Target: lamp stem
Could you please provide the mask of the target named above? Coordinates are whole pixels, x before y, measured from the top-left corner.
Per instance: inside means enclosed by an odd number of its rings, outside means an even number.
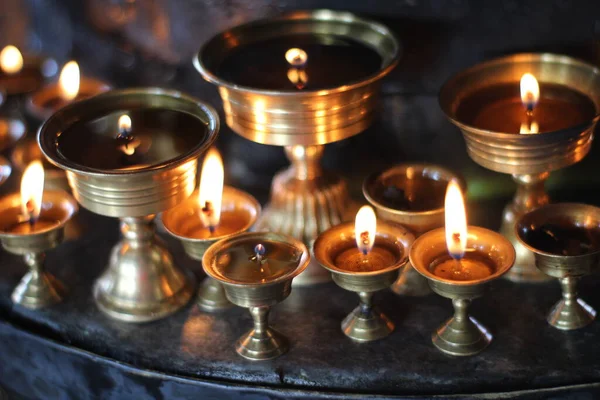
[[[249,310],[253,318],[254,322],[254,330],[255,336],[259,337],[267,334],[268,326],[268,316],[270,311],[270,307],[265,306],[263,307],[250,307]]]
[[[469,305],[470,307],[471,300],[467,299],[458,299],[456,298],[452,300],[454,311],[454,318],[458,323],[465,321],[469,319],[468,311]]]

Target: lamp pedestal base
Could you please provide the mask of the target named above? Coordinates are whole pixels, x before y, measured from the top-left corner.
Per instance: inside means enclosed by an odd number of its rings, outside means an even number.
[[[12,293],[11,298],[13,303],[31,309],[38,309],[50,306],[61,302],[65,291],[64,285],[52,275],[43,270],[43,261],[44,257],[43,253],[29,253],[24,256],[25,262],[28,266],[30,270],[21,280]]]
[[[231,308],[233,305],[227,298],[223,286],[213,278],[207,276],[202,282],[198,291],[198,296],[197,303],[200,309],[207,312],[217,312]]]
[[[576,288],[577,278],[570,277],[560,279],[563,297],[553,308],[547,318],[548,323],[556,328],[563,330],[572,330],[584,327],[591,323],[595,318],[596,312],[592,307],[577,297],[577,292]]]
[[[453,299],[453,303],[455,311],[455,315],[445,323],[432,334],[432,342],[439,350],[447,354],[455,356],[469,356],[477,354],[486,348],[490,343],[492,339],[491,333],[477,321],[468,315],[468,307],[470,304],[470,300],[464,299]]]
[[[394,325],[392,321],[375,307],[372,304],[372,292],[360,292],[359,295],[361,300],[359,306],[354,309],[341,323],[341,328],[345,335],[356,341],[363,342],[378,340],[388,336],[394,329]]]
[[[322,171],[319,162],[322,156],[324,147],[316,145],[312,146],[306,146],[295,145],[285,147],[286,154],[291,163],[290,167],[278,173],[273,179],[269,203],[265,209],[256,226],[256,231],[266,230],[283,233],[301,240],[310,248],[318,235],[329,228],[338,224],[345,220],[350,203],[346,182],[339,177]],[[311,262],[305,271],[293,280],[293,286],[299,286],[309,285],[331,281],[330,273],[315,262]]]
[[[145,217],[127,217],[121,219],[121,230],[123,238],[112,250],[108,268],[94,284],[94,297],[99,309],[114,319],[129,322],[145,322],[160,319],[177,311],[189,302],[194,292],[194,281],[191,275],[185,273],[176,267],[167,249],[155,235],[153,216]]]
[[[515,282],[535,283],[548,281],[552,278],[543,273],[536,267],[535,263],[534,254],[529,250],[517,239],[515,229],[515,224],[518,219],[525,214],[539,207],[549,203],[549,197],[544,188],[544,183],[549,176],[548,171],[540,174],[526,175],[513,175],[513,179],[517,184],[517,189],[514,199],[504,208],[502,222],[500,233],[508,239],[514,247],[516,252],[516,257],[514,266],[505,274],[505,278]]]
[[[236,343],[235,347],[238,354],[245,358],[252,360],[267,360],[275,358],[287,352],[289,348],[288,340],[281,334],[268,326],[268,315],[271,307],[250,307],[249,310],[254,320],[254,328],[240,338]]]

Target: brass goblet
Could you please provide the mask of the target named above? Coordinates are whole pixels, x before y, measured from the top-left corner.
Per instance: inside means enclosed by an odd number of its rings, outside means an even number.
[[[414,241],[410,251],[410,260],[415,269],[427,279],[432,290],[441,296],[451,299],[454,309],[454,315],[432,334],[432,342],[441,351],[448,354],[458,356],[470,356],[478,353],[487,347],[492,339],[492,334],[481,324],[475,319],[469,315],[468,308],[473,299],[480,297],[484,294],[487,284],[508,272],[515,260],[515,250],[511,243],[500,234],[480,227],[468,226],[467,248],[482,259],[488,260],[493,267],[491,275],[484,278],[473,280],[454,280],[440,277],[433,274],[433,269],[440,260],[448,256],[444,227],[427,232]]]
[[[156,320],[173,313],[188,303],[194,292],[194,278],[189,271],[182,270],[175,265],[166,247],[155,234],[154,215],[173,207],[188,198],[194,192],[198,159],[212,144],[217,136],[219,124],[216,112],[204,103],[178,92],[155,88],[143,88],[111,91],[63,107],[45,122],[40,129],[38,139],[42,152],[51,163],[65,170],[75,198],[84,207],[100,215],[120,218],[123,238],[112,250],[107,268],[94,284],[94,298],[99,308],[109,316],[122,321],[141,322]],[[108,152],[119,161],[125,156],[115,142],[122,113],[140,115],[133,118],[138,130],[145,131],[150,145],[148,151],[140,154],[146,161],[134,167],[102,168],[83,165],[92,158],[99,163],[104,161]],[[64,135],[76,126],[83,129],[85,134],[70,138],[83,141],[84,148],[76,148],[81,153],[87,151],[87,157],[74,161],[75,155],[65,156],[57,144]],[[105,144],[97,148],[91,144],[95,141]],[[185,124],[173,124],[185,118]]]
[[[13,292],[11,298],[14,303],[29,308],[36,309],[46,307],[57,303],[61,301],[65,291],[64,285],[52,275],[44,270],[43,261],[45,252],[59,245],[63,241],[65,223],[78,211],[77,202],[65,192],[59,191],[43,191],[43,203],[39,220],[49,225],[46,229],[35,230],[30,233],[13,233],[13,228],[19,224],[21,213],[21,195],[17,193],[4,197],[0,201],[0,241],[2,245],[8,252],[23,256],[26,264],[30,270],[22,279]]]
[[[363,194],[368,202],[374,207],[377,212],[378,217],[384,220],[397,223],[409,229],[417,237],[426,232],[444,225],[444,197],[447,185],[450,181],[455,180],[460,183],[464,191],[466,186],[461,178],[449,170],[439,165],[420,163],[410,163],[397,165],[369,176],[363,184]],[[431,293],[427,280],[420,274],[416,272],[409,261],[400,272],[397,280],[392,284],[391,289],[395,294],[413,296],[423,296]],[[418,210],[402,208],[389,202],[394,199],[386,199],[385,189],[391,187],[396,192],[402,191],[401,195],[397,193],[391,194],[401,196],[404,203],[417,204]],[[427,206],[424,210],[423,205]]]
[[[481,63],[458,74],[447,81],[441,89],[439,97],[440,106],[450,121],[460,129],[465,139],[469,156],[483,167],[497,172],[511,174],[517,185],[517,192],[512,202],[506,206],[500,231],[510,240],[517,252],[517,261],[506,277],[517,282],[536,282],[549,279],[535,267],[533,255],[515,238],[514,229],[516,220],[526,213],[548,203],[548,196],[544,189],[544,182],[552,171],[558,170],[578,162],[589,152],[600,109],[600,70],[594,66],[566,56],[551,54],[516,54]],[[563,85],[588,97],[595,106],[596,114],[584,123],[559,130],[535,134],[523,134],[496,132],[478,128],[464,121],[457,113],[463,101],[473,92],[505,83],[517,84],[524,73],[531,73],[541,82]]]
[[[582,277],[598,270],[600,261],[600,208],[589,205],[572,203],[559,203],[544,206],[524,215],[517,221],[515,229],[516,236],[521,243],[534,254],[536,266],[544,273],[551,277],[558,278],[562,289],[562,298],[552,309],[547,318],[548,323],[558,329],[567,330],[579,329],[589,324],[595,319],[596,311],[590,306],[577,296],[576,282]],[[541,229],[552,235],[549,243],[540,240],[536,232]],[[590,240],[585,246],[590,246],[582,251],[577,250],[578,243],[572,242],[568,246],[567,241]],[[584,233],[584,238],[576,237],[578,233]],[[577,251],[573,254],[568,254],[573,250]],[[560,231],[552,232],[553,228]]]
[[[202,262],[205,273],[223,285],[228,299],[233,303],[241,307],[248,308],[254,320],[254,328],[240,338],[236,343],[236,352],[247,359],[256,360],[267,360],[280,356],[288,350],[289,346],[287,339],[279,332],[269,327],[268,316],[271,307],[287,298],[291,291],[292,280],[306,268],[310,259],[309,251],[303,243],[283,234],[263,232],[254,232],[235,235],[217,242],[210,246],[204,254]]]
[[[198,191],[194,192],[187,200],[162,214],[162,221],[167,233],[180,240],[187,255],[195,260],[201,261],[207,249],[216,242],[247,231],[252,227],[259,215],[261,207],[257,200],[249,194],[231,187],[225,186],[223,190],[221,220],[228,232],[227,234],[206,235],[206,237],[199,237],[197,232],[208,229],[203,227],[199,215],[201,206],[198,200]],[[229,308],[232,304],[227,298],[222,285],[208,275],[200,287],[198,293],[198,305],[202,310],[211,312],[223,310]]]
[[[382,263],[372,270],[368,271],[360,271],[352,270],[343,264],[340,256],[349,250],[356,248],[355,224],[351,222],[335,226],[320,234],[314,244],[314,255],[318,262],[332,274],[333,281],[343,289],[357,293],[360,300],[359,306],[354,309],[341,323],[341,327],[344,334],[354,340],[361,342],[377,340],[387,336],[394,330],[394,323],[373,305],[373,296],[375,292],[388,288],[398,277],[398,270],[408,262],[408,250],[414,239],[413,234],[400,225],[389,223],[377,222],[377,228],[374,244],[374,249],[384,249],[391,255],[389,263]]]
[[[296,237],[310,247],[319,233],[347,219],[350,203],[346,182],[341,177],[323,170],[320,165],[324,145],[356,135],[366,129],[372,122],[377,110],[380,82],[397,64],[400,52],[400,45],[390,30],[379,23],[361,18],[351,13],[325,10],[295,12],[238,26],[217,35],[204,44],[194,61],[195,67],[206,80],[218,86],[223,103],[226,123],[237,133],[245,138],[261,144],[283,146],[292,165],[275,176],[272,182],[270,200],[257,224],[257,230],[277,231]],[[247,44],[263,40],[279,39],[287,35],[314,35],[326,41],[355,41],[375,51],[381,58],[381,65],[378,71],[355,82],[345,82],[342,86],[321,90],[268,90],[258,87],[247,87],[228,81],[218,70],[218,64],[229,54]],[[330,274],[312,262],[304,273],[294,280],[294,284],[308,285],[330,280]]]

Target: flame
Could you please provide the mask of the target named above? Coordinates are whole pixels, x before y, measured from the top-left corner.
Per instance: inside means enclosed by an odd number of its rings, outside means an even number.
[[[460,187],[456,181],[452,180],[448,185],[445,200],[445,224],[446,242],[449,254],[455,259],[459,259],[463,257],[465,252],[467,241],[467,224],[465,207],[463,198]]]
[[[202,223],[213,232],[220,220],[224,175],[223,163],[220,154],[216,148],[211,148],[208,152],[203,163],[200,181],[199,192],[199,202],[201,209],[200,216]]]
[[[526,73],[521,77],[520,84],[521,99],[528,112],[532,112],[536,105],[539,99],[540,95],[540,90],[539,85],[537,80],[531,73]]]
[[[288,63],[292,66],[296,67],[300,67],[304,65],[307,61],[308,57],[306,52],[299,48],[290,48],[285,52],[285,57]]]
[[[4,47],[0,53],[0,69],[7,74],[13,74],[17,73],[22,70],[23,64],[23,58],[21,52],[14,46],[11,45]]]
[[[539,133],[539,126],[537,122],[533,121],[530,123],[522,123],[520,127],[520,134],[534,134]]]
[[[373,246],[375,239],[377,222],[375,213],[372,207],[368,206],[362,206],[356,214],[355,225],[355,236],[358,249],[365,255],[369,253]]]
[[[30,221],[34,222],[39,217],[41,209],[44,184],[44,170],[41,161],[37,160],[30,163],[24,171],[21,182],[21,200],[22,214]]]
[[[60,96],[66,101],[70,101],[76,98],[79,92],[80,80],[80,72],[78,64],[74,61],[69,61],[63,68],[60,74],[59,81]]]
[[[130,117],[126,114],[119,116],[118,122],[118,126],[119,134],[123,135],[127,135],[131,132],[132,122]]]

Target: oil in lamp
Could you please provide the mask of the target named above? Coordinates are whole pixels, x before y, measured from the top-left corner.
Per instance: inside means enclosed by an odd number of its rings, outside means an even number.
[[[408,250],[414,239],[413,234],[400,225],[377,221],[374,210],[369,206],[363,206],[358,212],[354,223],[344,223],[331,228],[319,235],[314,244],[314,256],[322,266],[331,272],[334,282],[342,288],[357,293],[361,303],[340,324],[345,335],[356,341],[363,342],[380,339],[390,334],[394,328],[393,322],[373,305],[373,293],[387,288],[397,279],[399,269],[408,262]]]
[[[580,329],[595,320],[596,311],[589,305],[577,296],[576,282],[584,276],[598,271],[600,258],[600,208],[589,205],[573,203],[557,203],[543,206],[520,217],[516,224],[516,235],[526,248],[534,253],[536,266],[544,273],[559,280],[562,290],[562,298],[553,308],[547,318],[549,324],[559,329],[566,330]]]
[[[383,220],[400,224],[409,229],[417,237],[426,232],[444,225],[444,197],[448,183],[453,180],[459,181],[463,190],[466,186],[462,180],[451,171],[439,165],[419,163],[402,164],[374,173],[367,178],[363,184],[363,194],[369,203],[376,209],[378,218]],[[398,279],[392,284],[391,288],[396,294],[412,296],[423,296],[431,293],[427,280],[421,275],[408,263],[400,272]]]
[[[492,339],[492,334],[468,313],[468,308],[472,300],[482,296],[488,283],[505,274],[513,265],[515,258],[515,251],[511,243],[500,234],[483,228],[467,225],[465,208],[459,184],[452,180],[448,186],[445,201],[445,228],[439,228],[425,233],[416,239],[410,250],[410,260],[415,269],[427,279],[432,290],[442,296],[451,299],[454,307],[454,315],[432,334],[432,342],[439,350],[450,355],[463,356],[474,355],[488,346]]]
[[[194,279],[191,273],[177,267],[165,245],[155,234],[154,216],[185,201],[194,191],[198,158],[204,154],[216,139],[219,125],[217,114],[213,109],[198,100],[179,92],[155,88],[141,88],[106,92],[68,105],[55,112],[40,128],[38,139],[42,153],[53,164],[67,172],[67,177],[75,198],[84,208],[101,215],[120,218],[122,239],[112,250],[107,268],[94,284],[94,298],[99,308],[109,316],[122,321],[141,322],[159,319],[176,311],[188,303],[194,292]]]
[[[246,358],[253,360],[268,360],[279,356],[287,351],[289,347],[287,339],[280,333],[269,326],[268,317],[271,307],[287,298],[291,291],[291,281],[307,267],[310,257],[307,247],[301,242],[291,237],[279,233],[263,232],[253,232],[233,235],[216,242],[209,247],[204,254],[202,264],[207,275],[220,282],[224,288],[228,299],[238,306],[248,308],[254,320],[254,328],[240,338],[235,345],[237,353]]]
[[[67,222],[77,211],[77,203],[64,191],[44,191],[44,171],[41,162],[35,160],[27,168],[23,174],[20,192],[0,198],[0,241],[5,249],[11,253],[24,256],[24,260],[30,270],[22,279],[11,295],[14,303],[30,308],[41,308],[60,302],[64,293],[64,286],[53,276],[43,269],[44,252],[57,246],[63,239],[64,226]]]
[[[500,58],[477,65],[458,74],[445,83],[440,92],[440,105],[447,117],[462,131],[470,157],[481,166],[498,172],[511,174],[517,185],[517,191],[513,200],[504,210],[501,231],[516,248],[517,256],[515,266],[506,276],[513,281],[534,282],[549,279],[535,268],[533,254],[516,239],[514,231],[515,221],[522,215],[548,202],[548,197],[544,189],[544,182],[552,171],[560,169],[578,162],[589,152],[600,109],[600,70],[594,66],[566,56],[551,54],[517,54]]]
[[[186,200],[177,206],[166,211],[162,215],[162,221],[167,233],[181,241],[188,256],[195,260],[201,261],[206,249],[215,242],[249,230],[255,222],[260,213],[260,205],[254,197],[247,193],[229,186],[223,186],[224,174],[222,161],[217,149],[211,148],[205,157],[202,169],[199,188]],[[227,298],[221,284],[208,275],[200,287],[197,299],[199,307],[205,311],[218,311],[228,308],[232,305]]]
[[[70,103],[90,97],[109,90],[111,88],[106,83],[87,77],[81,75],[79,65],[74,61],[70,61],[63,66],[59,77],[58,82],[47,85],[31,94],[27,102],[26,107],[29,114],[42,122],[59,109]]]
[[[46,76],[53,75],[53,70],[54,60],[28,55],[24,56],[18,48],[12,45],[8,45],[0,51],[0,90],[9,96],[27,93],[37,90],[42,86]]]
[[[261,144],[283,146],[292,166],[276,175],[272,182],[270,200],[255,229],[281,232],[295,237],[311,247],[317,234],[349,218],[350,201],[345,180],[322,170],[319,163],[323,153],[323,145],[341,140],[360,133],[370,125],[376,113],[380,80],[397,65],[401,46],[388,28],[378,23],[358,17],[350,13],[327,10],[295,12],[238,26],[215,36],[202,47],[194,61],[195,66],[205,79],[219,87],[227,124],[243,137]],[[294,280],[294,284],[311,284],[330,280],[330,274],[313,262],[302,275]]]

